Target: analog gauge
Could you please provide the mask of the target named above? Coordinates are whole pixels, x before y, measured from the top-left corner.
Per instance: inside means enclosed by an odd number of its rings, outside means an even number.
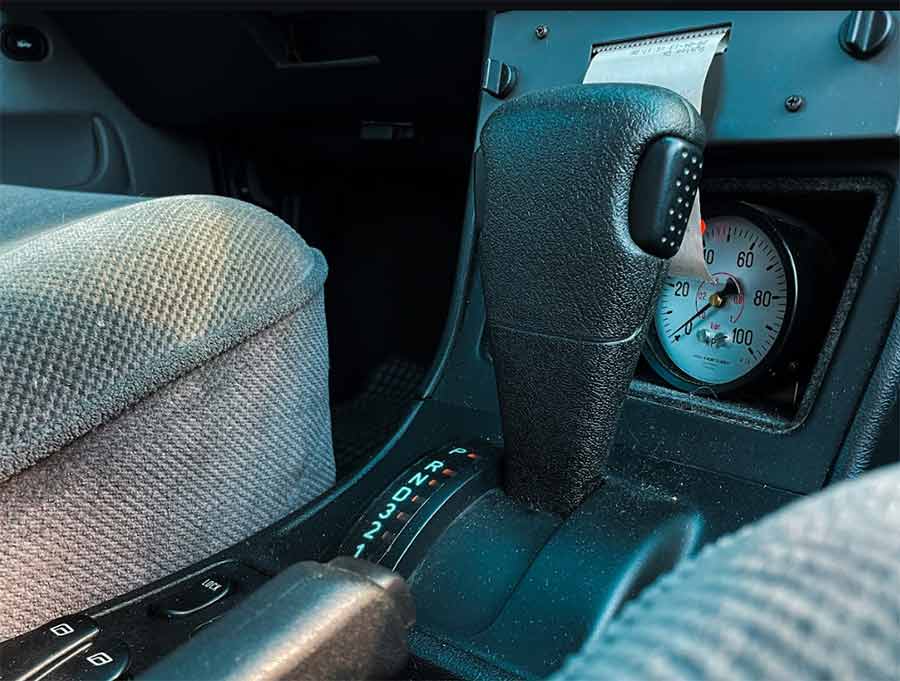
[[[655,313],[646,355],[658,373],[675,386],[688,389],[698,386],[712,386],[721,391],[736,388],[755,377],[774,362],[792,323],[797,293],[797,277],[792,255],[776,231],[763,220],[755,221],[739,215],[731,215],[709,219],[704,235],[704,257],[712,279],[708,281],[680,276],[669,276],[664,283]]]

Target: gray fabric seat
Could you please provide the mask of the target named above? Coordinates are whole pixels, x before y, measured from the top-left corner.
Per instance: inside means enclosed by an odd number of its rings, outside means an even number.
[[[796,503],[704,550],[696,560],[689,561],[658,581],[626,608],[607,630],[597,632],[577,656],[572,657],[552,681],[752,680],[841,679],[867,681],[900,679],[900,465],[894,465]]]
[[[238,541],[281,518],[327,489],[335,481],[328,399],[328,357],[323,301],[326,260],[276,217],[248,204],[220,197],[188,196],[148,200],[0,186],[0,547],[0,641],[61,614],[82,609],[170,573]]]

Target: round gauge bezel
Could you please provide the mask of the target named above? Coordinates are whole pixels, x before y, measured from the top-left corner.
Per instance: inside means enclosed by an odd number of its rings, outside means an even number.
[[[793,330],[799,296],[798,272],[794,256],[787,242],[777,227],[777,221],[765,213],[746,204],[738,203],[717,211],[705,219],[726,218],[732,216],[741,217],[750,221],[770,238],[784,265],[786,276],[787,297],[785,318],[775,342],[759,363],[745,374],[731,382],[723,383],[707,383],[698,381],[679,368],[670,357],[659,341],[655,320],[656,306],[652,311],[649,319],[648,336],[642,353],[655,372],[672,386],[686,391],[707,388],[718,393],[730,392],[746,386],[762,377],[777,365],[785,345]]]

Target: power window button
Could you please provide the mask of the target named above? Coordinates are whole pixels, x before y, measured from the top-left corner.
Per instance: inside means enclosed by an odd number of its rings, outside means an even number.
[[[219,601],[229,594],[232,588],[230,581],[217,574],[208,574],[197,578],[181,590],[155,603],[152,607],[154,613],[167,618],[175,618],[186,617],[207,607]]]
[[[34,678],[39,672],[92,640],[100,630],[92,619],[82,616],[74,616],[57,619],[31,632],[11,640],[0,646],[0,677],[5,681],[18,681]]]
[[[69,659],[46,676],[42,677],[40,681],[115,681],[121,677],[128,667],[130,656],[129,649],[123,641],[115,639],[98,640],[86,650],[82,651]]]

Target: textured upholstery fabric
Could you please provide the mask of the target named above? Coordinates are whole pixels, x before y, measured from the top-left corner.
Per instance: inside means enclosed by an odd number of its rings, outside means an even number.
[[[76,221],[61,215],[81,199],[65,192],[54,192],[0,187],[0,217],[18,215],[0,231],[17,242],[0,253],[0,543],[0,640],[63,613],[77,610],[124,592],[220,550],[280,518],[328,488],[334,480],[327,384],[328,360],[322,289],[327,269],[321,253],[306,246],[287,225],[259,208],[221,197],[189,196],[142,201],[99,212],[99,204],[83,207]],[[39,206],[41,230],[28,229],[15,206]]]
[[[625,610],[604,632],[598,632],[552,681],[688,679],[747,680],[848,679],[866,681],[900,679],[900,466],[893,466],[796,503],[703,551],[700,556],[657,582]]]
[[[139,197],[64,191],[52,191],[35,188],[0,184],[0,255],[19,246],[29,238],[77,219],[93,215],[106,210],[135,203],[146,199]]]

